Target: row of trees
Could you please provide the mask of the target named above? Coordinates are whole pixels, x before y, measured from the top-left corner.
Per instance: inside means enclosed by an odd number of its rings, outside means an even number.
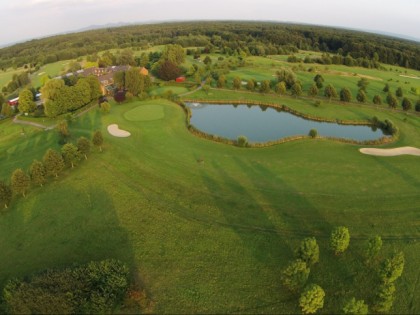
[[[41,89],[42,97],[44,101],[44,111],[47,117],[55,117],[61,114],[76,110],[93,101],[96,101],[102,94],[99,82],[95,76],[89,76],[85,78],[80,78],[74,86],[65,85],[64,79],[54,79],[47,81],[45,85]]]
[[[322,287],[317,284],[313,284],[306,285],[312,267],[319,262],[320,251],[315,237],[309,237],[302,240],[298,247],[295,250],[295,260],[290,263],[282,272],[281,280],[283,285],[294,294],[300,294],[299,303],[302,313],[307,314],[313,313],[322,308],[324,304],[325,292]],[[385,259],[378,267],[375,263],[382,247],[382,241],[381,237],[376,235],[366,241],[362,252],[362,256],[366,265],[376,268],[376,274],[378,275],[379,283],[378,287],[373,292],[373,296],[372,310],[382,313],[387,312],[391,309],[395,295],[395,287],[394,282],[401,276],[404,266],[404,256],[402,252],[396,253],[389,258]],[[341,226],[333,229],[330,237],[329,246],[332,252],[336,255],[341,255],[346,251],[350,243],[350,234],[348,228]],[[354,297],[346,300],[341,311],[346,314],[368,314],[368,306],[364,300],[358,300]]]
[[[32,186],[43,186],[47,181],[49,177],[57,177],[63,171],[66,166],[72,168],[84,157],[86,160],[91,149],[90,141],[84,137],[80,137],[77,141],[76,145],[72,143],[67,143],[63,145],[60,152],[50,149],[44,154],[42,161],[34,160],[29,169],[28,173],[19,168],[14,171],[11,176],[10,185],[0,180],[0,203],[7,209],[14,196],[22,195],[24,198],[31,187]],[[103,137],[101,131],[97,131],[93,134],[92,143],[102,151]]]

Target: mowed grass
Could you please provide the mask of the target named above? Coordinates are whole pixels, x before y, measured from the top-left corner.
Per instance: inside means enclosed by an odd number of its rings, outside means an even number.
[[[142,105],[128,111],[124,114],[124,118],[129,121],[147,121],[156,120],[164,118],[164,108],[160,105],[153,104],[149,105],[145,104],[142,104]],[[140,101],[139,104],[141,104]]]
[[[179,94],[185,93],[189,91],[186,87],[182,86],[175,86],[169,85],[171,86],[163,86],[155,88],[152,88],[149,92],[150,95],[155,96],[164,94],[165,92],[172,91],[172,93],[180,95]]]
[[[405,250],[406,264],[402,278],[397,281],[397,296],[392,313],[420,313],[419,275],[420,229],[418,211],[419,207],[420,165],[418,157],[406,156],[383,158],[363,155],[358,152],[358,146],[320,140],[297,141],[262,149],[243,149],[200,139],[189,133],[185,126],[185,115],[180,107],[163,99],[113,106],[110,114],[104,116],[95,110],[81,117],[70,126],[73,140],[82,135],[88,136],[96,129],[102,130],[105,138],[104,152],[95,151],[75,169],[70,169],[44,187],[32,190],[25,199],[17,198],[10,209],[1,213],[0,224],[0,283],[4,284],[7,278],[24,275],[50,267],[61,267],[77,262],[114,257],[128,263],[144,285],[157,313],[298,313],[297,298],[286,291],[280,284],[281,271],[293,257],[293,249],[304,236],[317,236],[321,249],[320,263],[311,270],[310,281],[320,284],[326,291],[325,313],[338,313],[345,298],[355,296],[371,302],[374,274],[361,266],[360,250],[366,237],[376,234],[382,235],[385,245],[380,257],[386,257],[393,249]],[[54,147],[57,141],[53,131],[33,136],[25,146],[26,140],[18,138],[5,144],[10,148],[24,146],[14,157],[15,165],[27,165],[41,150],[33,143],[45,143]],[[394,119],[402,131],[399,143],[419,146],[418,117],[394,113],[380,112],[381,117]],[[338,259],[327,250],[329,232],[336,224],[349,226],[352,237],[349,251]],[[365,109],[341,106],[316,108],[298,99],[290,105],[303,110],[319,110],[320,115],[336,115],[343,119],[366,116]],[[164,109],[165,118],[144,123],[126,120],[125,115],[132,110],[153,105]],[[133,133],[129,138],[114,138],[106,132],[106,125],[116,123]],[[225,92],[218,97],[234,97],[234,93]],[[2,165],[11,158],[7,156],[0,158]],[[9,164],[7,168],[11,174],[13,167]],[[257,99],[262,96],[246,95]]]
[[[5,71],[0,71],[0,88],[7,85],[12,79],[14,74],[18,74],[24,71],[24,69],[23,68],[15,69],[10,68]]]

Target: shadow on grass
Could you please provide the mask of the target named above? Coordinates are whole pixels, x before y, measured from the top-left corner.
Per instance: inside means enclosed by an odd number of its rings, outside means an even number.
[[[38,195],[32,196],[33,202],[22,202],[27,208],[19,208],[19,202],[9,209],[8,213],[0,219],[1,239],[0,244],[2,249],[0,256],[2,263],[0,270],[0,286],[3,286],[8,279],[16,277],[25,277],[52,268],[63,268],[76,264],[80,264],[112,258],[121,260],[130,268],[134,284],[134,289],[145,288],[136,267],[133,250],[127,232],[121,225],[117,216],[113,201],[105,190],[97,186],[90,185],[84,186],[82,182],[80,187],[65,186],[64,183],[55,184],[50,182],[48,192],[44,192],[42,187],[31,193]]]

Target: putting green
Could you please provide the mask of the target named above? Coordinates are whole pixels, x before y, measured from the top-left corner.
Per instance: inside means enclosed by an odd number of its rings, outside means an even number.
[[[124,118],[129,121],[150,121],[162,119],[165,117],[164,110],[162,105],[143,105],[135,108],[124,113]]]

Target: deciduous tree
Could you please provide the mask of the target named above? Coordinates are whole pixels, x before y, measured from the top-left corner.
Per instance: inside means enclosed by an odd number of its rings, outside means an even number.
[[[343,226],[339,226],[334,229],[331,234],[330,241],[330,246],[333,251],[337,255],[344,252],[348,247],[350,242],[350,234],[348,228]]]
[[[111,109],[111,105],[107,102],[104,102],[100,104],[100,108],[101,112],[105,114],[109,113]]]
[[[30,177],[32,182],[34,185],[43,186],[43,185],[46,181],[46,173],[45,168],[42,162],[35,160],[34,160],[30,167],[29,172]]]
[[[340,92],[340,100],[344,102],[350,102],[352,100],[352,96],[351,91],[347,88],[342,88]]]
[[[278,82],[275,86],[275,92],[280,95],[285,95],[286,93],[286,85],[284,81],[280,81],[282,82]]]
[[[90,142],[88,139],[82,136],[77,141],[77,147],[79,151],[85,158],[87,161],[87,156],[90,152],[91,147]]]
[[[356,97],[357,101],[361,103],[365,103],[367,99],[367,96],[364,90],[360,89]]]
[[[391,283],[398,279],[402,274],[404,268],[405,260],[403,252],[399,252],[394,254],[391,258],[386,259],[383,263],[379,271],[379,276],[381,280],[385,283]]]
[[[375,95],[373,98],[373,103],[379,105],[383,104],[382,103],[382,99],[380,95]]]
[[[407,111],[411,109],[412,108],[412,104],[410,100],[406,97],[404,97],[402,101],[402,107],[404,111]]]
[[[29,189],[30,185],[30,179],[28,175],[21,169],[20,168],[15,170],[12,174],[11,179],[11,187],[14,194],[22,194],[25,198],[25,194],[28,189]]]
[[[302,241],[296,251],[296,257],[304,261],[309,265],[313,265],[319,261],[319,247],[315,238],[316,237],[309,237],[302,240]]]
[[[299,301],[299,305],[301,308],[303,314],[311,314],[315,313],[319,309],[323,308],[324,304],[325,293],[323,289],[318,285],[314,284],[311,284],[306,287],[304,291],[301,295]]]
[[[395,293],[396,289],[394,284],[392,283],[383,283],[376,289],[378,290],[376,294],[374,302],[372,308],[375,312],[381,313],[385,313],[390,311],[392,307],[395,297]]]
[[[263,80],[261,83],[260,88],[260,92],[263,93],[268,93],[270,90],[270,82],[267,80]]]
[[[319,90],[316,84],[315,83],[313,84],[312,85],[308,91],[308,96],[314,97],[318,95],[319,91]]]
[[[33,95],[31,91],[28,89],[23,89],[19,94],[19,103],[18,108],[21,113],[29,113],[34,111],[36,107],[35,103],[33,99]]]
[[[379,253],[382,247],[382,240],[380,236],[378,235],[376,235],[368,240],[366,243],[364,251],[364,255],[368,261],[369,261],[376,257]]]
[[[0,204],[5,206],[3,207],[7,209],[10,204],[12,197],[12,191],[9,185],[2,181],[0,181]]]
[[[314,77],[314,81],[318,89],[320,89],[323,87],[324,77],[323,79],[322,75],[318,74]]]
[[[102,151],[103,137],[101,131],[97,130],[96,132],[95,130],[92,140],[92,142],[95,146],[99,147],[101,153]]]
[[[286,287],[291,291],[296,292],[300,290],[305,284],[309,276],[310,270],[305,261],[298,259],[288,265],[286,269],[282,272],[282,276],[281,278],[282,284]]]
[[[328,98],[330,100],[337,97],[337,93],[335,88],[330,84],[329,84],[325,87],[324,92],[324,96]]]
[[[61,149],[61,153],[63,157],[65,164],[70,165],[73,169],[74,167],[74,166],[80,159],[80,153],[75,145],[71,143],[66,143]]]
[[[254,80],[251,79],[247,81],[247,85],[246,86],[247,90],[252,91],[254,90],[255,86]]]
[[[398,87],[396,91],[396,96],[398,97],[402,97],[403,95],[403,91],[401,87]]]
[[[359,89],[364,91],[365,93],[366,91],[366,89],[369,84],[369,82],[366,78],[362,78],[358,81],[357,85],[359,88]]]
[[[298,81],[296,82],[295,82],[291,88],[291,92],[293,96],[297,97],[302,95],[302,87],[299,81]]]
[[[222,88],[225,87],[226,81],[226,79],[224,75],[220,75],[217,81],[217,86],[218,88]]]
[[[52,149],[49,149],[45,154],[43,158],[43,162],[46,172],[47,176],[53,176],[58,177],[58,175],[64,168],[65,164],[63,159],[61,155],[56,151]]]
[[[235,77],[233,80],[233,88],[239,90],[241,87],[241,82],[242,82],[240,77]]]
[[[364,315],[368,314],[368,306],[369,305],[365,304],[364,300],[357,300],[353,297],[352,299],[348,300],[345,304],[343,308],[343,313],[345,314]]]
[[[387,98],[388,99],[386,99],[389,106],[390,107],[393,109],[395,109],[396,108],[398,104],[398,100],[397,99],[392,93],[388,93]]]

